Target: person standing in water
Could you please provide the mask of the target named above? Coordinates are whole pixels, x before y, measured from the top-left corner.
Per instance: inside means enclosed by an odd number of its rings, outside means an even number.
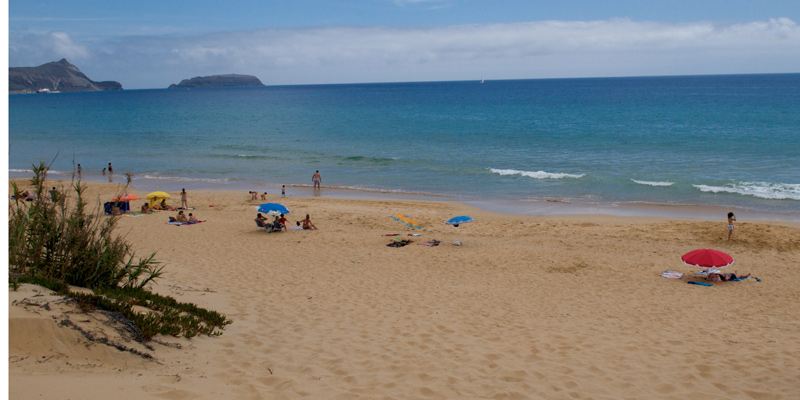
[[[728,226],[727,224],[728,235],[727,240],[731,240],[733,233],[734,233],[735,225],[736,218],[734,213],[730,211],[727,215]]]
[[[78,163],[77,166],[77,178],[80,179],[81,179],[82,175],[82,168],[80,163]]]
[[[181,195],[181,207],[184,209],[188,209],[187,193],[185,189],[186,188],[182,188]]]
[[[281,192],[281,196],[284,197],[286,196],[286,190],[285,185],[282,185]]]
[[[317,190],[321,188],[321,176],[319,170],[316,170],[316,171],[312,177],[313,187],[313,188]]]

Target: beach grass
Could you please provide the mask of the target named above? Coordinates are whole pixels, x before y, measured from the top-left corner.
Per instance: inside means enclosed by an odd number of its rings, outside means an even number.
[[[99,309],[120,314],[136,326],[138,340],[147,341],[157,334],[190,337],[202,334],[217,336],[230,321],[224,315],[187,303],[179,303],[173,298],[148,291],[147,286],[162,276],[164,267],[155,258],[155,253],[138,258],[125,238],[113,232],[119,218],[103,216],[100,206],[89,212],[84,196],[85,188],[78,179],[71,182],[71,190],[55,187],[47,191],[47,165],[42,163],[33,166],[33,177],[31,181],[33,199],[29,202],[15,183],[11,183],[14,196],[9,218],[9,258],[12,288],[24,282],[46,287],[76,301],[83,309]],[[71,290],[70,285],[91,289],[94,293],[85,293]],[[149,310],[142,313],[136,306]]]

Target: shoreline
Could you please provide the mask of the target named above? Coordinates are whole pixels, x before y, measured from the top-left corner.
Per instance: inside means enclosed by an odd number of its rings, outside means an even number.
[[[342,200],[397,201],[427,202],[464,205],[481,211],[516,216],[564,217],[597,216],[604,217],[645,218],[671,220],[722,221],[729,210],[735,212],[740,219],[800,227],[800,213],[765,211],[736,206],[648,202],[644,201],[607,202],[576,199],[547,197],[518,199],[489,199],[481,200],[452,195],[395,190],[363,188],[348,186],[330,186],[322,185],[322,190],[318,193],[313,190],[311,184],[286,184],[288,197],[305,199],[316,198],[326,198]],[[131,185],[132,191],[140,191],[142,195],[152,191],[160,190],[177,193],[184,187],[189,191],[227,194],[242,193],[242,197],[246,196],[243,189],[204,184],[204,182],[184,182],[174,185],[167,185],[158,183],[138,185],[135,177]],[[267,202],[280,201],[280,184],[271,184],[267,186],[269,195]],[[118,182],[108,182],[103,179],[88,179],[83,182],[92,185],[109,185],[121,188],[126,185]],[[70,180],[48,178],[53,182],[65,183]],[[23,178],[9,177],[10,181],[27,181]],[[165,186],[172,186],[166,191]]]

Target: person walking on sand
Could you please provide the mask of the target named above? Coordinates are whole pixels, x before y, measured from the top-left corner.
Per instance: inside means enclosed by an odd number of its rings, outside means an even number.
[[[321,185],[321,176],[319,170],[316,170],[316,171],[312,177],[313,187],[315,189],[320,189]]]
[[[186,209],[188,209],[187,194],[185,188],[182,188],[181,195],[181,208]]]
[[[286,190],[285,185],[282,185],[281,192],[281,197],[286,197]]]
[[[736,218],[734,213],[730,211],[727,215],[727,219],[728,223],[727,227],[728,233],[727,240],[731,240],[733,233],[734,233],[735,225]]]

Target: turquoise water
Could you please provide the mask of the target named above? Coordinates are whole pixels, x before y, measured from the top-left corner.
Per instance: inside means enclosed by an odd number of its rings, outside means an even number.
[[[389,191],[440,194],[466,200],[530,201],[543,198],[586,203],[646,202],[733,206],[786,213],[800,212],[800,74],[767,75],[532,80],[297,86],[234,90],[137,90],[118,92],[10,96],[10,166],[12,176],[23,175],[33,161],[54,159],[53,170],[70,172],[73,160],[82,164],[85,176],[97,178],[108,161],[113,163],[116,173],[133,172],[136,185],[173,190],[180,187],[267,188],[272,191],[276,184],[309,184],[313,170],[320,169],[324,184]]]

